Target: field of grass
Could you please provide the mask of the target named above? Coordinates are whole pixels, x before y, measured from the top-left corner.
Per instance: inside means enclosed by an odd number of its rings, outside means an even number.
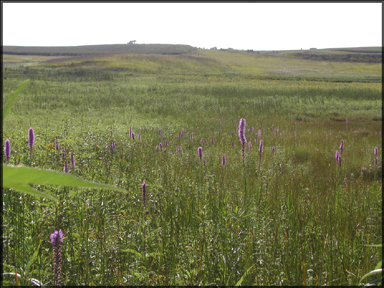
[[[10,189],[3,189],[3,271],[22,274],[17,281],[14,276],[4,275],[3,285],[31,285],[28,279],[34,278],[46,285],[53,285],[52,246],[49,235],[60,228],[64,232],[60,280],[61,285],[293,285],[358,285],[362,276],[373,270],[382,258],[382,250],[368,245],[382,243],[382,99],[381,64],[375,64],[301,60],[250,53],[197,49],[197,55],[126,54],[43,62],[29,66],[8,66],[3,84],[3,106],[11,92],[26,78],[32,81],[16,101],[3,125],[3,141],[9,138],[11,149],[10,164],[62,171],[74,152],[75,167],[70,167],[68,172],[77,177],[125,188],[126,194],[115,191],[36,185],[36,189],[58,197],[58,202],[26,195]],[[237,129],[241,118],[246,119],[245,135],[247,142],[242,148]],[[32,158],[28,144],[28,127],[36,131]],[[341,162],[335,161],[336,150],[341,154]],[[58,137],[59,150],[55,150],[55,137]],[[202,158],[198,156],[198,147],[202,147]],[[146,192],[143,196],[142,183],[146,183]],[[379,151],[375,162],[374,147]],[[264,149],[258,151],[261,139]],[[298,74],[288,72],[299,68]]]

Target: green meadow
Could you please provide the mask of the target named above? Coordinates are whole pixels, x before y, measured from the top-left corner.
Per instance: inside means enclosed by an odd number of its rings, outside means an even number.
[[[3,143],[8,138],[11,148],[9,160],[3,155],[3,164],[19,165],[63,172],[66,162],[70,174],[78,178],[118,186],[127,192],[34,184],[36,190],[55,196],[59,201],[36,197],[10,189],[3,189],[2,235],[3,286],[32,285],[31,278],[45,285],[54,285],[52,232],[63,230],[59,284],[95,286],[141,285],[160,286],[190,285],[221,286],[227,285],[332,286],[362,285],[376,279],[377,274],[361,280],[364,275],[381,267],[382,249],[371,245],[382,243],[382,80],[381,47],[286,51],[205,50],[183,45],[102,45],[52,49],[31,47],[3,47],[3,105],[7,102],[8,96],[23,80],[32,79],[16,100],[3,124]],[[246,119],[244,147],[239,138],[238,127],[241,118]],[[32,156],[28,144],[28,130],[32,126],[35,136]],[[75,165],[70,165],[73,152]]]

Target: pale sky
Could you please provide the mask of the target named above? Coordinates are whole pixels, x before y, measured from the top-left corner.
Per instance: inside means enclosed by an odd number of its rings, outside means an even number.
[[[291,50],[315,48],[328,48],[382,46],[382,3],[257,3],[121,3],[24,3],[2,2],[3,22],[3,46],[69,46],[107,44],[124,44],[135,39],[137,44],[185,44],[200,48],[225,48],[263,50]]]

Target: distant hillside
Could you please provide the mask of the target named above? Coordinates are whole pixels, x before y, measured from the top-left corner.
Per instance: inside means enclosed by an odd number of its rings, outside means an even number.
[[[101,54],[162,54],[171,55],[192,54],[196,54],[197,48],[187,45],[157,44],[113,44],[109,45],[90,45],[84,46],[50,47],[26,46],[3,46],[3,54],[24,55],[61,56],[79,56]]]

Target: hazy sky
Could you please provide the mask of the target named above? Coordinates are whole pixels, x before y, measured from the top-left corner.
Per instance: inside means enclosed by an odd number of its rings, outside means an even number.
[[[3,3],[3,45],[30,46],[69,46],[103,44],[124,44],[131,40],[136,40],[138,44],[185,44],[200,48],[224,48],[265,50],[308,49],[312,47],[322,48],[382,46],[382,3],[220,3],[74,3],[11,3]]]

